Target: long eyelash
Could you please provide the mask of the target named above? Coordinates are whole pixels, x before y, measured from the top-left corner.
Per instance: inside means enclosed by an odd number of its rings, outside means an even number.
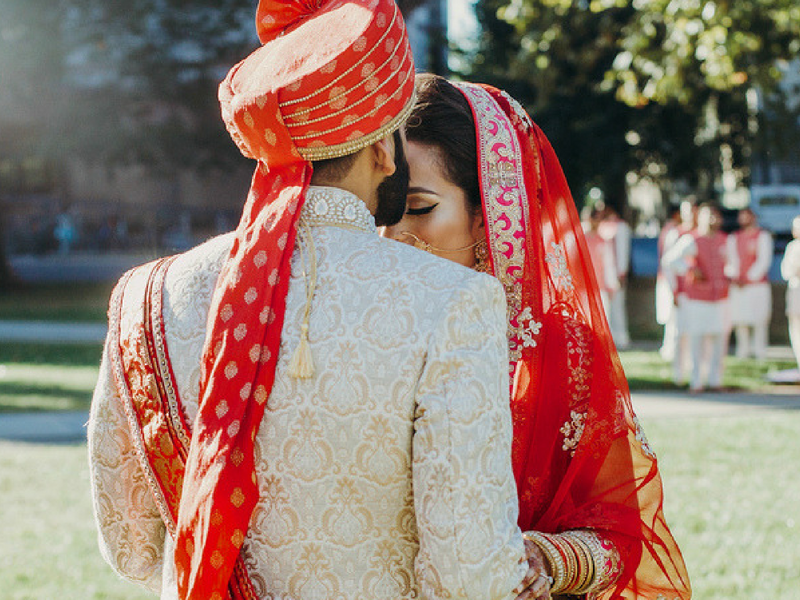
[[[438,203],[431,205],[426,207],[413,209],[408,207],[406,214],[412,216],[418,216],[425,215],[429,213],[435,209]]]

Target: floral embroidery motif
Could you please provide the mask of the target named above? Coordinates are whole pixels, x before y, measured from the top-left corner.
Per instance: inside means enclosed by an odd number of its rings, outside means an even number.
[[[487,165],[488,177],[490,185],[494,186],[498,185],[507,188],[516,187],[518,183],[517,175],[513,164],[505,161],[492,162]]]
[[[545,261],[551,266],[553,278],[556,280],[556,284],[559,289],[570,290],[574,289],[573,279],[567,265],[566,256],[562,245],[555,242],[551,242],[552,252],[548,252],[546,256]]]
[[[518,319],[520,327],[519,330],[522,341],[524,347],[530,347],[532,348],[537,346],[537,341],[533,338],[540,333],[543,324],[534,320],[531,308],[530,307],[526,307],[519,315]]]
[[[585,422],[587,414],[574,411],[570,412],[571,421],[566,421],[559,431],[564,435],[564,441],[562,446],[562,450],[569,451],[571,456],[574,456],[576,447],[579,443],[585,427]]]
[[[563,315],[566,319],[565,324],[568,334],[567,348],[569,359],[568,365],[570,373],[568,382],[571,386],[573,406],[581,406],[589,401],[590,389],[590,371],[592,360],[590,349],[591,334],[587,326],[583,324],[567,313]]]
[[[635,426],[635,435],[636,439],[640,444],[645,455],[652,459],[656,459],[656,455],[649,443],[638,417],[633,416],[633,422]]]
[[[511,118],[513,122],[527,132],[532,128],[532,123],[530,117],[520,104],[506,92],[502,90],[501,95],[509,104],[512,110]]]

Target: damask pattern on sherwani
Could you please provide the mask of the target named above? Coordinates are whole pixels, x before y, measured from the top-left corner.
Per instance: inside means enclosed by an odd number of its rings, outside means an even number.
[[[523,542],[516,527],[517,501],[509,460],[511,437],[506,368],[504,297],[498,282],[358,228],[315,222],[311,228],[317,253],[318,279],[310,317],[309,336],[316,374],[309,380],[288,377],[289,360],[299,341],[306,291],[296,250],[275,384],[256,441],[256,464],[260,498],[243,546],[243,558],[259,598],[302,599],[508,598],[525,573]],[[175,594],[171,541],[133,451],[124,411],[105,359],[93,409],[90,438],[96,495],[95,506],[105,556],[120,573],[170,598]],[[166,275],[164,304],[167,339],[180,398],[189,423],[195,418],[206,315],[218,272],[233,239],[225,235],[177,258]],[[365,213],[364,205],[347,194],[332,199]],[[140,304],[141,296],[123,299],[123,312]],[[338,207],[332,214],[353,215],[351,208]],[[313,206],[316,191],[313,187],[306,204]]]

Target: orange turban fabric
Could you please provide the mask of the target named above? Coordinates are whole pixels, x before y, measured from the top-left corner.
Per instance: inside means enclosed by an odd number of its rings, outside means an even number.
[[[311,161],[349,155],[399,129],[413,106],[414,66],[402,16],[392,0],[261,0],[257,14],[257,28],[263,45],[231,70],[219,89],[222,116],[232,137],[244,154],[259,161],[230,255],[223,267],[211,307],[201,373],[199,409],[184,473],[175,474],[183,479],[175,554],[180,598],[212,600],[255,597],[240,553],[258,497],[254,458],[254,443],[274,381],[298,220],[312,172]]]

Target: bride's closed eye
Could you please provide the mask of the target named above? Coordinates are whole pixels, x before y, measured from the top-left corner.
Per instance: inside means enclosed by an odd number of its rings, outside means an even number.
[[[438,203],[430,205],[424,207],[414,208],[408,208],[405,213],[410,216],[419,216],[428,214],[435,209],[438,205]]]

